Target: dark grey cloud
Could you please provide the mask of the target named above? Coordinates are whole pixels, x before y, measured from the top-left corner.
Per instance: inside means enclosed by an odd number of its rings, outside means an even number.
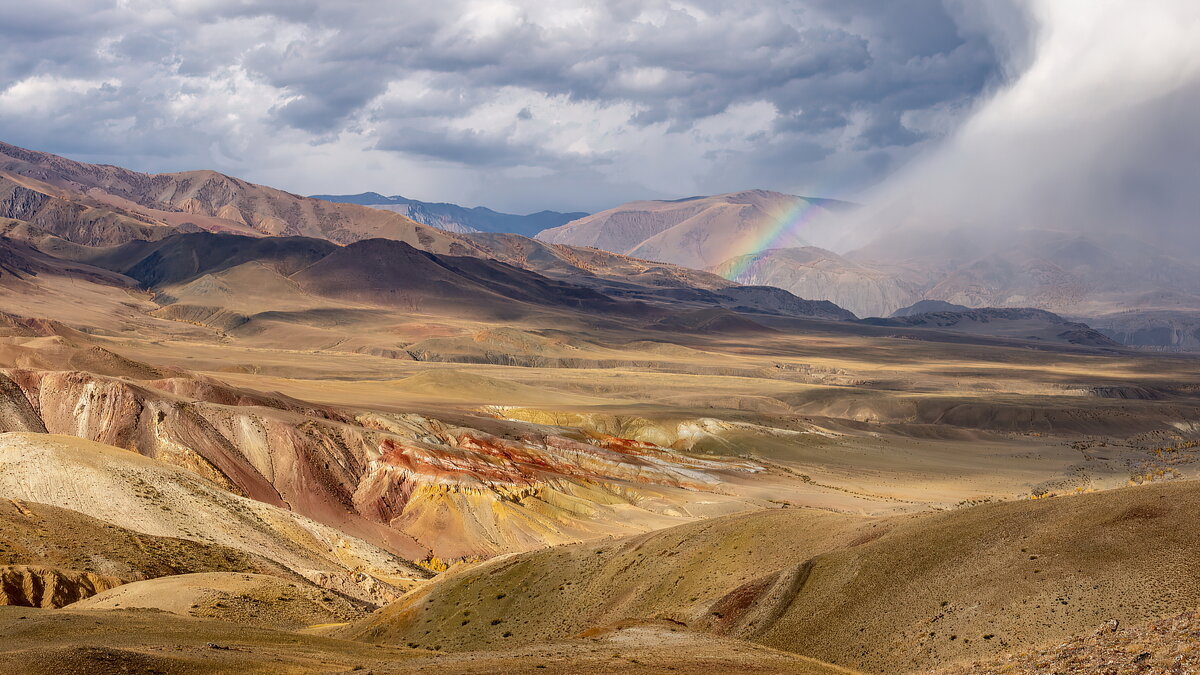
[[[49,150],[157,171],[210,166],[299,191],[364,190],[411,193],[410,185],[433,191],[412,196],[464,201],[460,191],[500,208],[537,209],[515,185],[556,173],[591,181],[570,194],[612,196],[594,182],[620,185],[625,198],[758,186],[789,191],[821,189],[844,198],[870,185],[955,129],[979,98],[1008,77],[1030,31],[1018,0],[975,3],[962,0],[776,0],[753,3],[669,0],[372,2],[365,0],[47,0],[39,4],[0,3],[0,138]],[[351,170],[321,175],[315,157]],[[595,209],[609,204],[586,198],[560,207]],[[420,173],[433,162],[439,183]]]

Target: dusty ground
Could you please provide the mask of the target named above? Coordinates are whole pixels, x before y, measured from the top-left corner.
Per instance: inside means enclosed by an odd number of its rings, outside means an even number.
[[[0,648],[0,667],[9,672],[54,675],[106,675],[118,673],[411,673],[692,673],[698,675],[711,672],[818,675],[847,674],[851,671],[744,642],[689,633],[653,625],[615,629],[593,637],[542,644],[519,650],[483,653],[443,654],[428,650],[389,647],[172,615],[144,610],[84,611],[0,607],[0,633],[6,637]]]
[[[1050,672],[1062,675],[1158,675],[1185,675],[1200,671],[1200,616],[1194,610],[1142,624],[1126,627],[1114,618],[1097,627],[1095,631],[1043,649],[1025,651],[982,663],[952,667],[939,672],[948,675],[990,675],[994,674],[1033,675]]]
[[[464,352],[458,343],[429,346],[423,361],[344,352],[334,342],[308,351],[253,347],[256,337],[216,344],[203,341],[113,343],[113,348],[147,362],[201,371],[234,384],[336,405],[473,417],[484,415],[612,433],[698,453],[758,457],[813,480],[804,485],[771,485],[771,491],[796,504],[871,513],[905,509],[896,499],[946,507],[962,501],[1027,495],[1038,489],[1108,488],[1172,467],[1186,475],[1196,458],[1185,451],[1164,459],[1147,451],[1194,437],[1197,403],[1191,385],[1200,369],[1194,359],[989,345],[937,344],[853,334],[806,333],[731,341],[709,336],[656,335],[658,342],[603,335],[549,335],[542,329],[515,330],[502,340],[488,326],[433,318],[383,325],[365,334],[403,352],[431,340],[408,341],[428,331],[453,333],[474,351]],[[480,359],[483,363],[437,362],[432,359]],[[1103,397],[1150,395],[1154,400]]]

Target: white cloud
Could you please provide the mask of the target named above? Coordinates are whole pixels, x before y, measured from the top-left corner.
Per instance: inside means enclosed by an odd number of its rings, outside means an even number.
[[[108,80],[65,78],[48,75],[35,75],[15,82],[0,92],[0,111],[6,115],[34,117],[54,113],[62,109],[86,104],[87,95],[103,87],[117,84],[116,80]]]

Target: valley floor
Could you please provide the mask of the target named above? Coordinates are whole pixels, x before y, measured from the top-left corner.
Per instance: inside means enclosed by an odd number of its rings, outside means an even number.
[[[225,324],[132,288],[95,285],[73,293],[69,282],[44,273],[33,287],[0,287],[0,430],[0,589],[0,665],[9,672],[779,672],[1039,672],[1040,663],[1117,664],[1112,672],[1187,672],[1193,655],[1179,647],[1200,597],[1194,529],[1200,456],[1200,360],[1189,357],[817,320],[763,319],[762,331],[665,330],[630,319],[597,320],[542,314],[483,320],[448,311],[339,303],[305,293],[240,298],[239,320]],[[1141,633],[1089,639],[1109,619]],[[1135,645],[1151,654],[1121,661]],[[206,280],[186,292],[221,290]]]

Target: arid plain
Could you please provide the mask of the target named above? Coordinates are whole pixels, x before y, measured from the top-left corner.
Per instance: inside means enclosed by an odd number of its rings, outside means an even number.
[[[1187,626],[1200,594],[1193,529],[1200,455],[1200,362],[1193,355],[1130,350],[1081,325],[1004,311],[970,327],[864,323],[834,306],[681,268],[507,235],[469,236],[436,231],[391,213],[306,199],[207,172],[155,176],[83,164],[5,146],[9,215],[0,247],[0,517],[1,632],[0,663],[48,672],[664,672],[984,672],[1108,627]],[[1154,653],[1129,652],[1124,667],[1196,665],[1197,651],[1169,639]]]

